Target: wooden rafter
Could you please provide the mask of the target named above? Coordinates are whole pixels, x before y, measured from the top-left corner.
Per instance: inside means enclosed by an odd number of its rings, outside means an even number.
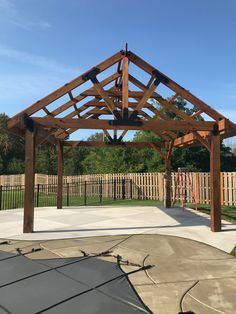
[[[104,100],[106,105],[110,111],[115,117],[119,119],[120,117],[120,115],[117,110],[114,104],[114,102],[109,96],[108,92],[105,91],[102,86],[97,79],[98,78],[93,78],[92,82],[93,82],[95,90],[98,92],[99,96],[101,96]]]
[[[158,77],[162,78],[162,83],[171,89],[179,95],[203,111],[212,118],[218,121],[218,120],[224,119],[225,117],[201,100],[185,89],[174,81],[158,70],[142,59],[136,55],[134,53],[130,52],[129,57],[130,61],[131,61],[139,67],[143,69],[145,71],[150,74],[157,73]]]
[[[93,69],[91,69],[63,86],[50,94],[39,101],[38,101],[12,118],[9,122],[8,127],[10,128],[17,124],[18,122],[18,117],[22,115],[23,114],[31,115],[43,108],[50,103],[54,101],[67,93],[75,88],[76,88],[82,84],[86,81],[85,77],[87,73],[91,71]],[[114,55],[96,66],[100,73],[107,69],[109,67],[121,60],[123,56],[120,51]]]
[[[70,102],[65,103],[57,108],[53,111],[52,112],[53,115],[56,116],[60,114],[66,110],[73,106],[73,104],[78,103],[87,97],[89,96],[87,95],[85,95],[82,93],[77,96],[73,98],[73,100],[68,101]],[[102,81],[100,83],[102,87],[103,87],[114,81],[114,80],[120,76],[120,74],[116,73],[113,74]],[[80,112],[84,109],[86,109],[83,105],[79,107],[78,111]],[[93,90],[93,87],[84,91],[84,93],[88,93]],[[97,100],[97,98],[93,98],[96,100]],[[98,95],[97,96],[98,98]]]

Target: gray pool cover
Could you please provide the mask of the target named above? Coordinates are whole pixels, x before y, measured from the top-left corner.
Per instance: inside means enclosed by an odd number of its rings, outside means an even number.
[[[118,264],[99,259],[94,256],[87,256],[78,258],[62,259],[62,258],[47,260],[32,260],[23,255],[3,252],[0,251],[0,314],[12,313],[13,314],[31,314],[42,313],[59,314],[63,313],[68,314],[89,314],[110,313],[115,314],[120,313],[152,313],[142,302],[133,288],[126,275],[121,269]]]

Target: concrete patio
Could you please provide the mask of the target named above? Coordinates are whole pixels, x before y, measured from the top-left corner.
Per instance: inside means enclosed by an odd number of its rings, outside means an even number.
[[[0,212],[0,238],[8,239],[27,240],[41,240],[71,238],[100,236],[134,234],[154,234],[171,235],[191,239],[205,243],[229,253],[233,249],[236,244],[236,225],[223,220],[223,228],[222,232],[216,233],[211,232],[209,226],[210,220],[208,215],[189,209],[173,208],[167,209],[162,207],[148,206],[88,206],[84,207],[71,207],[58,210],[52,207],[48,208],[35,208],[35,222],[34,233],[28,234],[23,234],[23,209],[6,210]]]

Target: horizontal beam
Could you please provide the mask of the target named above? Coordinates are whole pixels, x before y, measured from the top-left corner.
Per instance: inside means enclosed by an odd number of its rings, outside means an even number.
[[[88,102],[83,104],[83,106],[87,108],[90,107],[102,107],[106,106],[106,103],[104,101],[96,100],[90,100],[92,101],[88,101]],[[123,103],[122,101],[116,102],[118,101],[114,101],[114,105],[119,108],[122,108],[123,107]],[[128,107],[131,108],[135,108],[136,105],[137,107],[138,102],[128,102]],[[145,104],[144,107],[146,107],[145,105],[147,104]]]
[[[197,133],[199,134],[193,133],[187,134],[183,136],[176,139],[175,138],[174,145],[176,147],[183,147],[181,146],[192,144],[199,140],[199,137],[200,135],[203,140],[207,140],[210,135],[210,133],[205,131],[201,131]],[[223,139],[231,136],[235,136],[236,134],[236,125],[229,120],[227,119],[222,119],[222,120],[218,122],[218,128],[221,139]]]
[[[37,146],[43,143],[53,144],[57,144],[57,139],[54,135],[52,131],[44,128],[45,127],[40,124],[39,124],[35,121],[34,121],[29,117],[25,115],[26,116],[21,116],[21,119],[19,119],[19,124],[16,126],[10,129],[10,132],[14,133],[22,137],[25,137],[26,130],[29,129],[34,130],[35,134],[35,146]]]
[[[174,140],[174,147],[180,147],[193,142],[197,140],[197,138],[196,134],[192,133],[189,133]],[[198,132],[200,136],[204,139],[208,138],[207,137],[210,133],[205,131],[201,132],[202,131]]]
[[[106,142],[88,141],[65,141],[64,144],[64,146],[71,147],[96,147],[100,148],[109,147],[111,148],[115,146],[115,147],[134,148],[153,148],[152,145],[160,148],[165,147],[165,143],[163,142],[124,142],[112,143]]]
[[[66,129],[70,128],[87,129],[105,129],[110,130],[114,129],[121,130],[135,130],[166,131],[170,130],[175,131],[193,131],[212,131],[216,125],[215,122],[197,121],[191,122],[178,120],[166,121],[162,121],[151,119],[147,121],[143,121],[139,120],[138,125],[126,124],[124,120],[120,120],[120,125],[118,120],[110,120],[88,119],[76,119],[54,118],[31,118],[36,122],[45,127],[50,128],[62,128]]]
[[[113,97],[122,99],[122,91],[113,90],[109,89],[111,90],[106,90],[106,95],[109,97]],[[79,95],[86,96],[93,96],[100,97],[100,96],[99,92],[94,89],[90,88],[92,89],[83,92]],[[129,98],[138,98],[142,99],[144,94],[143,92],[137,91],[129,91]],[[158,99],[158,97],[156,93],[154,92],[148,97],[151,98]]]

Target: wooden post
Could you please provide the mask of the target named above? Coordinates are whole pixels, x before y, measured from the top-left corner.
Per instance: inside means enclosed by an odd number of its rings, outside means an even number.
[[[166,170],[164,176],[164,206],[167,208],[171,208],[171,162],[169,158],[165,158],[165,164]]]
[[[129,98],[128,92],[128,88],[129,76],[128,71],[129,59],[126,57],[125,56],[123,60],[122,73],[122,104],[123,114],[123,118],[126,119],[128,118],[128,96]]]
[[[224,205],[224,174],[222,171],[220,174],[220,183],[221,197],[221,205]]]
[[[33,232],[34,222],[34,195],[35,173],[35,133],[33,129],[28,129],[27,127],[25,134],[25,183],[24,206],[24,219],[23,232],[26,233],[31,233]]]
[[[58,170],[57,174],[58,178],[57,198],[57,209],[62,209],[62,205],[63,191],[63,143],[60,141],[58,141]]]
[[[200,190],[199,177],[199,173],[195,173],[195,198],[196,204],[199,204],[200,202]]]
[[[221,231],[221,201],[220,180],[220,135],[218,134],[216,135],[212,135],[211,140],[210,162],[210,182],[211,204],[211,229],[213,232],[217,232]]]

